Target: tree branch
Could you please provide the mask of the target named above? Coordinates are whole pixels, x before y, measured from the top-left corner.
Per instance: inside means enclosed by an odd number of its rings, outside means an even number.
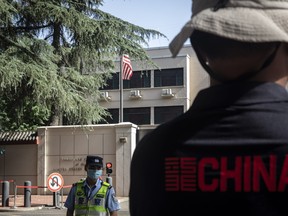
[[[53,24],[51,21],[49,24],[40,26],[14,26],[10,27],[12,26],[6,27],[0,27],[0,30],[6,30],[7,28],[17,30],[26,30],[24,31],[35,30],[45,28],[52,26]]]
[[[28,49],[22,46],[21,46],[13,41],[7,38],[1,34],[0,35],[0,39],[1,39],[6,42],[12,46],[14,46],[18,48],[24,52],[25,53],[32,57],[40,60],[41,62],[41,60],[36,54],[32,52]]]

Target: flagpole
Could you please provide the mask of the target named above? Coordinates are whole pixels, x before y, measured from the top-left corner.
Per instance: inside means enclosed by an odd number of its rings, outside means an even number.
[[[119,121],[120,123],[123,122],[123,80],[122,75],[123,77],[122,73],[123,73],[122,69],[123,65],[122,64],[123,57],[121,54],[120,59],[120,68],[119,79],[120,95],[120,116]]]

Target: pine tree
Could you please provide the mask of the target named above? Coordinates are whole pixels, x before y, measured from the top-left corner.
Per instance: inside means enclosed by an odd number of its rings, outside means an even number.
[[[1,130],[21,130],[34,129],[38,126],[49,125],[60,125],[63,115],[70,124],[85,124],[100,121],[108,112],[96,102],[100,95],[99,88],[103,87],[113,71],[115,59],[122,53],[129,54],[132,59],[143,62],[152,63],[142,46],[152,38],[165,36],[157,31],[143,28],[120,19],[99,9],[104,0],[0,0],[0,120]]]

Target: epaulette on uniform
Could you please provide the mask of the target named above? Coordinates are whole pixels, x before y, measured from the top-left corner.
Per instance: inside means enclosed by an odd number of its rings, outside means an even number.
[[[104,181],[103,180],[102,185],[109,187],[107,188],[109,189],[113,188],[112,187],[110,184]]]
[[[77,186],[77,184],[82,183],[86,180],[82,178],[81,180],[72,184],[72,186]]]

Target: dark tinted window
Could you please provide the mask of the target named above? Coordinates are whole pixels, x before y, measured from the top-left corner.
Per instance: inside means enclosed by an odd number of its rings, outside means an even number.
[[[147,88],[151,87],[151,71],[133,71],[133,74],[130,80],[123,80],[123,87],[124,89],[135,88]],[[102,90],[106,90],[119,89],[119,72],[112,74],[112,78],[107,80],[106,84],[108,84],[104,87],[100,89]]]
[[[172,69],[168,69],[156,70],[154,72],[154,85],[155,87],[168,86],[182,86],[183,84],[183,68],[176,68]]]
[[[133,74],[130,80],[123,80],[123,87],[124,89],[135,88],[140,88],[151,87],[151,71],[133,71]]]
[[[108,116],[104,118],[107,121],[102,120],[104,121],[98,122],[98,124],[105,124],[107,123],[112,124],[119,123],[119,109],[108,109],[108,113],[109,112],[111,116]]]
[[[115,89],[119,89],[119,73],[114,73],[112,76],[112,78],[107,80],[106,84],[108,84],[102,88],[100,89],[103,90],[108,90]]]
[[[165,107],[156,107],[154,108],[155,120],[155,124],[160,124],[168,121],[180,115],[184,112],[184,107],[182,106],[167,106]]]
[[[124,108],[123,111],[123,118],[124,122],[131,122],[137,125],[150,124],[150,118],[151,114],[150,109],[149,107],[145,108]]]

